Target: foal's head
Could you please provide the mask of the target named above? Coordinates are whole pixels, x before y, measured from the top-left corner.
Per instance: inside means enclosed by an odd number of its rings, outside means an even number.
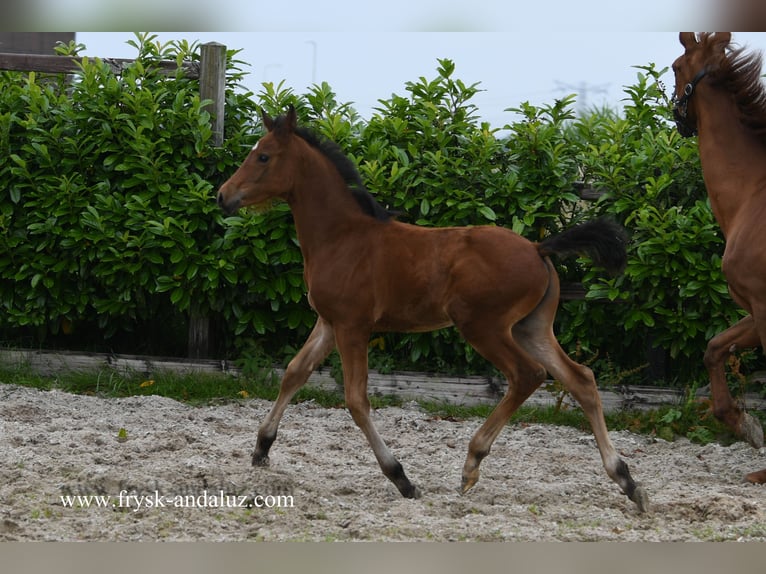
[[[316,171],[309,171],[305,158],[312,153],[324,158],[337,172],[336,182],[356,203],[363,213],[380,221],[389,221],[393,214],[378,203],[365,187],[354,162],[345,155],[336,143],[318,136],[310,130],[297,126],[296,112],[292,104],[286,115],[273,119],[262,112],[262,119],[268,133],[258,141],[239,168],[220,188],[217,199],[219,206],[229,214],[241,207],[254,206],[267,206],[274,200],[289,200],[292,192],[297,192],[297,181],[300,176],[316,181],[322,175]],[[328,182],[325,191],[333,183]]]
[[[675,87],[673,100],[674,106],[674,115],[679,132],[686,138],[697,133],[697,121],[695,101],[693,97],[698,84],[705,79],[714,75],[726,58],[726,48],[731,40],[731,32],[721,32],[713,34],[701,34],[699,38],[692,32],[681,32],[679,38],[685,49],[684,54],[677,58],[672,66],[675,76]]]
[[[267,134],[257,142],[239,168],[219,189],[217,200],[218,204],[225,212],[230,213],[241,207],[254,206],[265,206],[278,199],[286,200],[293,185],[293,174],[297,172],[294,164],[298,156],[290,149],[295,143],[293,136],[297,128],[296,111],[292,105],[286,115],[273,119],[262,112],[263,123],[267,130]]]

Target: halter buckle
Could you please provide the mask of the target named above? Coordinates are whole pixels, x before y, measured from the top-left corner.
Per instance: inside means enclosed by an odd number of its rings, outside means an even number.
[[[687,137],[694,136],[697,132],[696,126],[692,126],[687,123],[688,107],[688,103],[695,90],[697,85],[707,73],[707,69],[703,67],[695,76],[692,80],[684,86],[683,95],[678,98],[674,96],[672,100],[673,106],[673,110],[677,127],[682,136]]]

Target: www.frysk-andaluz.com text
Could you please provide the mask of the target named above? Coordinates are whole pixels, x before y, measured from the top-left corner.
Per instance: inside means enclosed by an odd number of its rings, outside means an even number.
[[[66,508],[95,508],[130,509],[135,512],[142,509],[161,508],[242,508],[246,509],[259,508],[294,508],[294,502],[293,495],[242,495],[228,494],[221,490],[211,493],[206,490],[198,495],[164,495],[157,491],[147,495],[130,494],[128,490],[121,490],[117,497],[110,495],[60,495],[60,502]]]

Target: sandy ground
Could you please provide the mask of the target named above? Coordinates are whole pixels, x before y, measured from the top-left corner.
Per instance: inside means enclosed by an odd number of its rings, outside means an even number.
[[[592,435],[568,428],[542,425],[512,425],[503,431],[482,466],[482,479],[467,496],[457,494],[467,443],[482,420],[453,421],[434,418],[416,408],[384,408],[374,412],[375,423],[423,495],[420,500],[404,500],[382,475],[365,440],[345,410],[321,408],[309,402],[290,407],[285,416],[267,468],[249,466],[257,426],[271,407],[268,401],[251,400],[214,406],[194,407],[160,397],[109,399],[1,385],[0,390],[0,455],[4,461],[0,483],[0,540],[183,541],[297,540],[446,541],[714,541],[723,540],[766,541],[766,488],[741,482],[746,472],[766,466],[766,453],[743,444],[698,446],[684,439],[672,443],[624,432],[612,432],[612,440],[651,497],[652,511],[642,516],[604,473]]]

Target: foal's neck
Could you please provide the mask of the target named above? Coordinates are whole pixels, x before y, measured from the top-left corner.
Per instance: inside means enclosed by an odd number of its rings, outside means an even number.
[[[363,213],[344,180],[333,165],[319,153],[313,151],[306,159],[303,175],[298,176],[288,200],[294,219],[301,250],[305,261],[324,253],[332,253],[338,241],[354,241],[353,237],[349,237],[349,228],[375,220]]]

